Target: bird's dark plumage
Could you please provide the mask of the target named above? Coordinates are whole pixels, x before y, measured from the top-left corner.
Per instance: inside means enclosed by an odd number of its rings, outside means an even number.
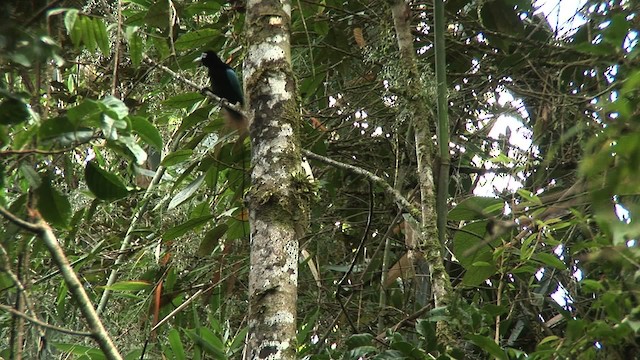
[[[206,67],[211,81],[211,89],[214,94],[225,99],[232,104],[244,105],[244,99],[242,89],[238,78],[233,69],[220,59],[218,55],[212,51],[207,51],[200,56],[197,60],[201,61],[202,65]],[[231,109],[226,109],[235,120],[243,121],[243,115]]]

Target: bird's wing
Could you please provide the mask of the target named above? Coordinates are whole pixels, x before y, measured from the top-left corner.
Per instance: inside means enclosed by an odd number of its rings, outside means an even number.
[[[231,86],[231,89],[238,98],[242,105],[244,102],[244,98],[242,88],[240,84],[239,80],[235,72],[231,68],[227,68],[226,71],[226,75],[228,79]]]

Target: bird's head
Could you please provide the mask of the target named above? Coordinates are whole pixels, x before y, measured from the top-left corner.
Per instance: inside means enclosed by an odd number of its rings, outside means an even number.
[[[199,62],[204,66],[209,68],[216,67],[224,66],[226,65],[219,57],[214,51],[207,51],[203,53],[200,56],[194,60],[194,62]]]

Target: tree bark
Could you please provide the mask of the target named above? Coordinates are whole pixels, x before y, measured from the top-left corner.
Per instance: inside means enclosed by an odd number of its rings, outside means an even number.
[[[435,307],[447,307],[452,289],[449,277],[444,266],[440,242],[438,238],[436,209],[435,204],[435,189],[432,169],[433,159],[433,146],[431,142],[431,133],[426,119],[430,117],[429,112],[425,105],[428,103],[423,91],[424,87],[417,65],[416,54],[411,33],[411,11],[408,0],[395,0],[392,6],[392,12],[400,54],[400,62],[411,81],[405,88],[407,96],[406,101],[415,132],[417,167],[421,198],[421,219],[419,249],[424,253],[424,257],[428,263],[431,283],[432,295]],[[446,321],[439,321],[437,335],[441,344],[450,346],[452,339],[451,331]]]
[[[252,160],[251,189],[248,195],[249,220],[251,225],[251,246],[249,284],[249,332],[245,359],[295,359],[296,314],[299,239],[304,233],[307,221],[307,202],[305,198],[309,183],[302,168],[298,132],[300,117],[296,107],[295,84],[291,66],[290,41],[291,3],[287,0],[249,0],[247,4],[246,22],[245,26],[248,45],[244,65],[244,81],[252,147]]]

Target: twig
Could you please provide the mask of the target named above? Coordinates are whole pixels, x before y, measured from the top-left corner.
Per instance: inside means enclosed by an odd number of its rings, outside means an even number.
[[[89,332],[85,332],[77,331],[60,327],[47,323],[35,318],[25,314],[25,313],[16,310],[11,307],[6,305],[0,304],[0,309],[1,309],[26,320],[39,326],[70,335],[79,336],[91,337],[94,335]]]
[[[231,104],[225,99],[221,98],[214,94],[207,88],[202,88],[197,84],[181,75],[169,68],[157,62],[145,55],[144,56],[144,61],[151,65],[159,68],[165,72],[170,75],[175,79],[195,89],[198,89],[202,94],[218,103],[222,106],[229,109],[233,110],[241,114],[247,119],[247,116],[242,107],[236,104]]]
[[[362,168],[340,162],[314,153],[305,149],[301,149],[302,153],[310,158],[336,167],[350,171],[356,174],[361,175],[367,178],[371,181],[383,187],[386,193],[392,196],[399,205],[407,211],[419,222],[421,218],[421,212],[416,208],[401,194],[383,179],[372,173]]]
[[[107,359],[112,360],[122,360],[122,358],[105,329],[84,288],[77,275],[69,263],[57,239],[48,224],[42,219],[37,211],[32,211],[31,217],[37,219],[37,223],[29,223],[17,217],[0,205],[0,215],[24,229],[34,233],[41,238],[50,253],[55,264],[59,268],[67,287],[73,296],[91,331],[91,337],[95,339]]]
[[[117,22],[116,35],[114,55],[114,61],[112,77],[112,95],[117,97],[118,73],[120,50],[122,35],[122,0],[117,0]]]

